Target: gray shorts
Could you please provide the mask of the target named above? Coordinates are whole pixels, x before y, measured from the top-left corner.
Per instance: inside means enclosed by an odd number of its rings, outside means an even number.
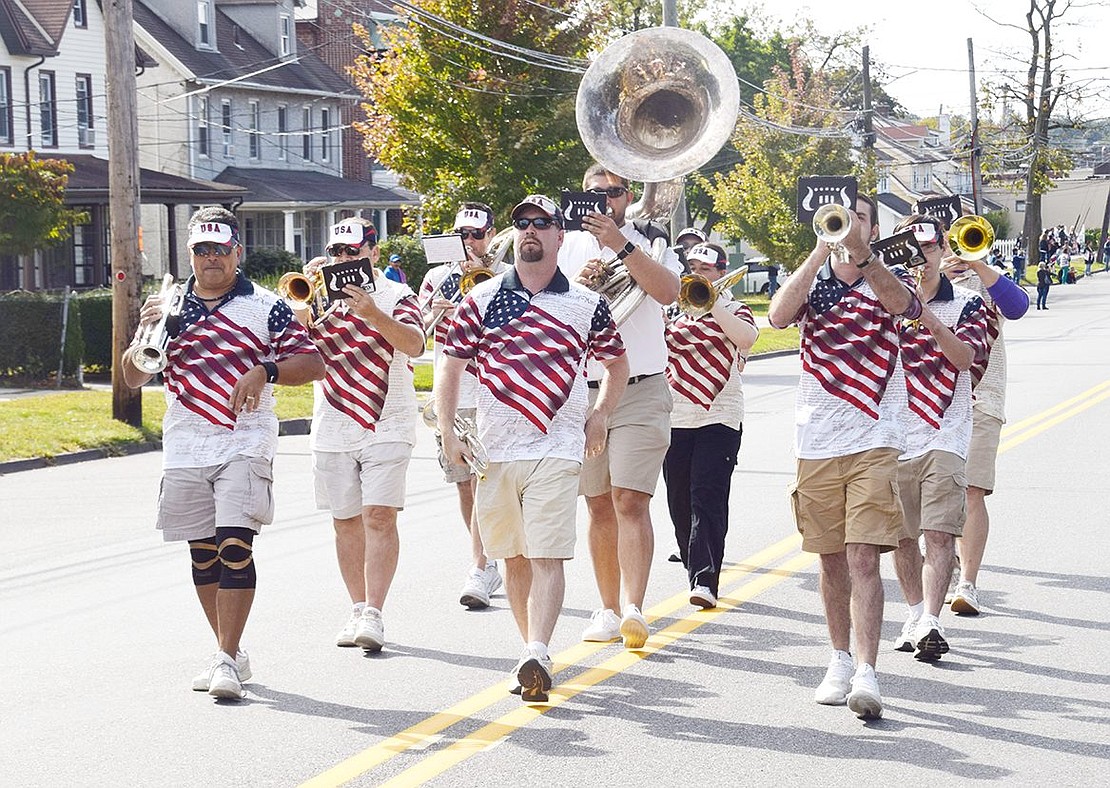
[[[359,515],[364,507],[381,506],[403,510],[406,490],[406,475],[413,448],[410,444],[402,442],[387,442],[368,446],[360,451],[338,452],[314,451],[313,466],[315,493],[317,508],[330,511],[335,519],[348,519]]]
[[[973,409],[973,427],[967,462],[966,478],[968,486],[975,487],[984,490],[987,495],[992,494],[996,479],[996,462],[1003,421],[995,417]]]
[[[258,532],[273,520],[274,506],[272,491],[272,462],[266,458],[236,456],[224,464],[197,468],[171,468],[164,471],[158,505],[157,529],[162,530],[164,541],[214,539],[217,527],[242,527]]]
[[[586,458],[581,471],[579,493],[589,498],[609,493],[613,486],[654,495],[664,459],[670,444],[670,415],[673,403],[665,375],[658,374],[629,385],[609,421],[608,438],[605,449],[598,455]],[[590,389],[590,407],[597,399],[598,389]]]

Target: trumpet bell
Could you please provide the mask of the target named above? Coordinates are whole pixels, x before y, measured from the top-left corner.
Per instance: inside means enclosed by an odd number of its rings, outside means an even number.
[[[730,289],[748,272],[748,266],[744,265],[713,281],[699,274],[691,274],[682,276],[677,304],[681,311],[695,319],[702,317],[712,310],[718,298],[726,290]]]
[[[982,259],[988,255],[995,239],[995,234],[992,225],[982,216],[973,215],[960,217],[954,222],[949,230],[947,238],[953,253],[961,259],[968,261]]]
[[[739,106],[739,90],[734,68],[723,51],[707,38],[691,30],[672,27],[643,29],[626,35],[607,47],[591,64],[581,82],[576,99],[576,119],[582,141],[595,160],[623,176],[633,180],[659,182],[681,177],[705,164],[727,142],[735,127]]]
[[[473,268],[462,275],[459,282],[459,290],[461,294],[465,295],[475,286],[491,279],[494,275],[493,271],[489,268]]]
[[[279,279],[277,286],[278,293],[285,299],[300,303],[309,303],[313,300],[316,289],[309,277],[299,272],[288,272]]]
[[[829,203],[820,207],[815,213],[812,223],[814,232],[818,238],[828,244],[838,243],[846,238],[850,234],[852,223],[852,215],[844,206],[838,203]]]

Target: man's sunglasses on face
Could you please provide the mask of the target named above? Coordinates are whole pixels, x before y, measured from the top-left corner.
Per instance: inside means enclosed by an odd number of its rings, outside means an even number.
[[[464,241],[471,237],[475,240],[483,240],[487,234],[487,230],[483,229],[473,229],[464,228],[454,231],[458,233]]]
[[[356,245],[343,244],[334,244],[326,248],[326,253],[332,257],[338,257],[342,255],[351,256],[358,256],[362,248],[362,244]]]
[[[624,195],[629,191],[628,188],[622,185],[613,185],[615,186],[603,187],[598,187],[590,188],[588,191],[595,194],[603,194],[610,198],[618,198]]]
[[[542,216],[537,217],[521,217],[513,220],[513,226],[520,230],[525,230],[531,225],[540,230],[546,229],[556,224],[554,219]]]
[[[211,243],[198,243],[191,247],[191,251],[194,256],[201,257],[205,257],[213,255],[220,256],[225,256],[231,254],[237,244],[231,243],[227,244]]]

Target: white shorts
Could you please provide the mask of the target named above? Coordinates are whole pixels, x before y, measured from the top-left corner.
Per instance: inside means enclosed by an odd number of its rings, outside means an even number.
[[[404,507],[407,468],[414,448],[405,442],[388,442],[371,445],[361,450],[345,452],[333,452],[315,451],[313,459],[314,484],[317,508],[330,511],[335,519],[348,519],[359,515],[364,507],[373,506],[391,507],[400,510]]]

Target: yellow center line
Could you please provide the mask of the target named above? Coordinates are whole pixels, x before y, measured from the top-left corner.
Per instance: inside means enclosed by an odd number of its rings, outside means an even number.
[[[1110,397],[1110,380],[1087,391],[1080,395],[1040,414],[1041,422],[1030,426],[1025,424],[1030,420],[1019,423],[1025,431],[1015,430],[1006,434],[1007,438],[999,447],[998,453],[1006,451],[1066,420],[1071,418],[1103,401]],[[1067,407],[1081,399],[1086,399],[1071,407]],[[1048,418],[1043,418],[1053,412],[1057,414]],[[1008,437],[1015,432],[1019,433],[1012,437]]]
[[[1059,403],[1039,413],[1033,415],[1021,421],[1005,425],[1001,433],[1003,438],[1008,438],[1023,430],[1043,425],[1052,415],[1065,410],[1076,404],[1093,397],[1101,391],[1110,389],[1110,379],[1093,387],[1069,399]],[[1101,397],[1091,401],[1082,408],[1089,407],[1105,397]],[[1059,423],[1059,420],[1051,422],[1049,426]],[[1065,417],[1069,417],[1080,411],[1070,413]],[[1042,429],[1037,429],[1033,434],[1042,431]]]
[[[385,739],[303,783],[304,787],[318,788],[341,785],[355,779],[405,751],[423,748],[438,740],[442,731],[509,697],[506,682],[499,682]],[[800,535],[794,534],[759,551],[722,572],[720,579],[724,585],[765,565],[800,547]],[[611,645],[607,643],[591,643],[581,642],[554,656],[557,674],[574,666]],[[649,622],[672,613],[688,603],[689,591],[682,591],[644,611]]]
[[[517,730],[531,723],[548,710],[560,706],[582,692],[626,670],[646,658],[664,649],[698,629],[815,563],[818,557],[814,554],[799,554],[721,597],[717,608],[697,612],[672,623],[651,636],[643,649],[636,651],[622,651],[595,667],[589,668],[571,680],[553,689],[548,704],[541,706],[520,706],[442,750],[433,753],[380,786],[410,786],[422,784],[476,754],[492,747]]]

